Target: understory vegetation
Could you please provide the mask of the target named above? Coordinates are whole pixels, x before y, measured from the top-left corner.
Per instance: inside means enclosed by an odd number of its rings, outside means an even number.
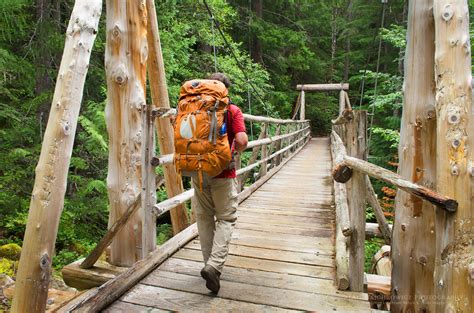
[[[180,85],[188,79],[205,77],[216,70],[228,73],[233,82],[231,94],[233,100],[245,113],[290,118],[298,96],[295,85],[308,83],[350,82],[349,94],[353,107],[369,110],[369,161],[396,171],[400,121],[402,112],[403,56],[405,48],[406,1],[389,1],[381,28],[382,5],[380,1],[360,0],[277,0],[273,1],[213,0],[208,1],[223,32],[232,47],[232,54],[215,28],[213,34],[211,20],[201,0],[162,0],[156,2],[171,104],[176,104]],[[22,245],[37,162],[47,121],[64,42],[64,35],[74,2],[70,0],[2,0],[0,4],[0,161],[0,246],[8,244]],[[92,53],[69,172],[66,197],[57,238],[53,267],[58,269],[88,253],[106,232],[108,219],[107,175],[108,141],[104,114],[106,95],[104,62],[105,42],[105,3],[98,34]],[[313,137],[327,135],[338,110],[338,95],[334,93],[307,93],[307,118],[311,119]],[[393,216],[394,188],[374,181],[374,185],[389,221]],[[169,220],[163,219],[158,226],[158,242],[163,244],[172,234]],[[367,241],[366,271],[370,270],[372,254],[381,246],[380,240]],[[0,272],[13,275],[15,262],[8,266],[1,262]],[[162,186],[158,191],[158,200],[166,199],[166,190]],[[367,222],[376,222],[368,209]],[[258,134],[257,126],[252,125],[252,134]],[[216,61],[213,52],[214,44],[216,48]]]

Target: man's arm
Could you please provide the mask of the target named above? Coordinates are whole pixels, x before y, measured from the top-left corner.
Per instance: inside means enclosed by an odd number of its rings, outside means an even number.
[[[240,153],[244,151],[246,149],[248,142],[248,137],[246,133],[244,132],[240,132],[235,134],[234,145],[234,149]]]

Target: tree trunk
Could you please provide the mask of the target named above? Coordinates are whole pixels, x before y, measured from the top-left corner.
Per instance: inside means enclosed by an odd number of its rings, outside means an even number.
[[[149,70],[150,87],[153,105],[160,108],[170,108],[164,65],[155,6],[153,0],[147,0],[147,5],[149,17],[148,40],[150,55],[148,62]],[[169,119],[157,119],[156,124],[158,141],[161,154],[169,154],[174,153],[174,134]],[[163,166],[163,169],[168,198],[174,197],[184,191],[181,176],[177,174],[176,170],[173,164]],[[171,209],[171,218],[174,235],[185,229],[189,224],[184,204]]]
[[[30,208],[16,282],[16,286],[12,309],[12,312],[44,312],[46,304],[53,252],[61,213],[64,203],[64,196],[66,191],[67,177],[85,80],[92,48],[97,32],[102,3],[98,0],[77,1],[73,10],[67,31],[65,46],[53,99],[52,108],[40,156],[36,170],[36,176],[30,204]]]
[[[457,200],[459,204],[456,214],[449,215],[438,210],[436,217],[436,225],[437,245],[435,270],[436,298],[441,300],[437,302],[437,312],[471,312],[474,305],[472,286],[470,286],[468,268],[474,257],[472,253],[474,204],[471,193],[472,181],[474,174],[472,164],[472,124],[471,54],[469,38],[469,17],[467,0],[439,0],[434,3],[435,39],[436,46],[435,55],[436,99],[437,125],[437,188],[439,192]]]
[[[252,43],[251,56],[254,61],[254,62],[258,63],[263,64],[263,55],[261,42],[257,34],[254,33],[252,37]],[[258,20],[263,18],[263,0],[253,0],[252,3],[252,10]]]
[[[147,50],[146,31],[147,23],[145,5],[137,2],[120,0],[107,0],[107,21],[106,25],[107,37],[105,60],[108,87],[107,94],[106,117],[109,140],[109,165],[107,181],[110,205],[109,228],[125,213],[127,209],[141,191],[141,143],[143,135],[141,111],[146,102],[145,93]],[[130,266],[141,258],[143,251],[142,233],[143,213],[133,215],[123,229],[116,236],[111,245],[111,251],[110,260],[111,264],[119,266]]]
[[[434,1],[409,1],[407,43],[405,64],[404,103],[401,128],[399,151],[399,173],[402,178],[432,189],[436,181],[436,120],[434,90],[434,25],[431,9]],[[435,257],[434,249],[436,241],[434,225],[435,213],[433,205],[399,189],[397,193],[395,205],[396,211],[393,232],[392,258],[393,262],[392,277],[392,303],[394,311],[400,312],[411,311],[417,312],[426,311],[434,312],[434,301],[428,301],[427,296],[434,294],[434,287],[433,276]]]
[[[343,79],[345,83],[349,81],[350,67],[350,62],[351,42],[351,32],[347,30],[346,31],[345,56],[344,77]],[[347,11],[347,24],[350,25],[352,21],[352,10],[353,5],[352,0],[349,0]]]

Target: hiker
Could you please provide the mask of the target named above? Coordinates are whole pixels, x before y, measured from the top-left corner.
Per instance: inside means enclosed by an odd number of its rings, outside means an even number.
[[[228,96],[229,79],[224,73],[214,73],[205,80],[194,80],[186,82],[181,88],[178,112],[175,123],[175,162],[178,172],[192,177],[192,185],[195,191],[192,201],[196,216],[201,248],[205,265],[201,271],[201,275],[206,281],[206,287],[216,295],[220,289],[220,276],[228,253],[230,241],[237,217],[236,212],[238,204],[236,183],[235,156],[246,148],[248,142],[243,115],[240,109],[231,102]]]

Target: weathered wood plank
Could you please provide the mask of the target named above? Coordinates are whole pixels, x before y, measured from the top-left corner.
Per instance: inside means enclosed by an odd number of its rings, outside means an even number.
[[[346,298],[363,300],[367,300],[368,296],[364,293],[350,292],[338,292],[331,280],[302,276],[255,270],[251,270],[232,267],[225,267],[221,277],[222,280],[244,283],[251,285],[265,286],[283,289],[302,291],[306,292],[330,295]],[[189,275],[200,276],[200,271],[203,263],[195,261],[174,258],[170,258],[160,266],[159,270]]]
[[[324,229],[322,228],[318,228],[317,226],[313,227],[309,227],[306,229],[296,227],[288,226],[282,227],[269,224],[262,224],[257,222],[251,223],[240,220],[236,226],[236,229],[244,229],[255,230],[266,231],[274,233],[287,234],[291,234],[308,236],[325,238],[326,237],[333,237],[333,230],[329,228]]]
[[[285,262],[296,263],[301,264],[323,266],[330,267],[334,267],[334,260],[332,256],[311,254],[292,251],[287,251],[268,249],[257,247],[252,247],[237,245],[231,243],[229,251],[230,255],[242,256],[247,257]],[[188,249],[200,250],[200,244],[198,240],[194,240],[185,247]]]
[[[220,312],[224,309],[226,311],[233,311],[254,312],[271,311],[280,312],[287,311],[271,305],[262,305],[239,301],[224,299],[210,295],[200,279],[201,288],[203,288],[201,293],[189,292],[185,292],[168,288],[164,288],[140,284],[136,286],[120,300],[123,301],[162,309],[170,311],[181,312]]]
[[[144,306],[136,304],[129,303],[121,301],[118,301],[114,303],[114,304],[102,311],[104,313],[154,313],[169,312],[169,311],[151,307]]]
[[[306,265],[259,259],[255,259],[247,257],[229,255],[226,261],[226,266],[233,267],[243,268],[251,270],[260,270],[272,272],[314,277],[331,280],[333,279],[334,272],[333,268]],[[184,248],[177,252],[174,257],[188,260],[199,261],[203,261],[202,254],[200,251]]]
[[[300,310],[329,312],[335,309],[343,311],[360,312],[367,311],[369,308],[368,302],[344,298],[292,290],[284,290],[277,288],[253,285],[222,280],[218,298],[255,303],[262,305],[271,305],[286,309],[295,309]],[[205,295],[209,293],[202,281],[200,277],[193,276],[161,271],[157,270],[142,283],[149,283],[150,285],[179,290]]]

